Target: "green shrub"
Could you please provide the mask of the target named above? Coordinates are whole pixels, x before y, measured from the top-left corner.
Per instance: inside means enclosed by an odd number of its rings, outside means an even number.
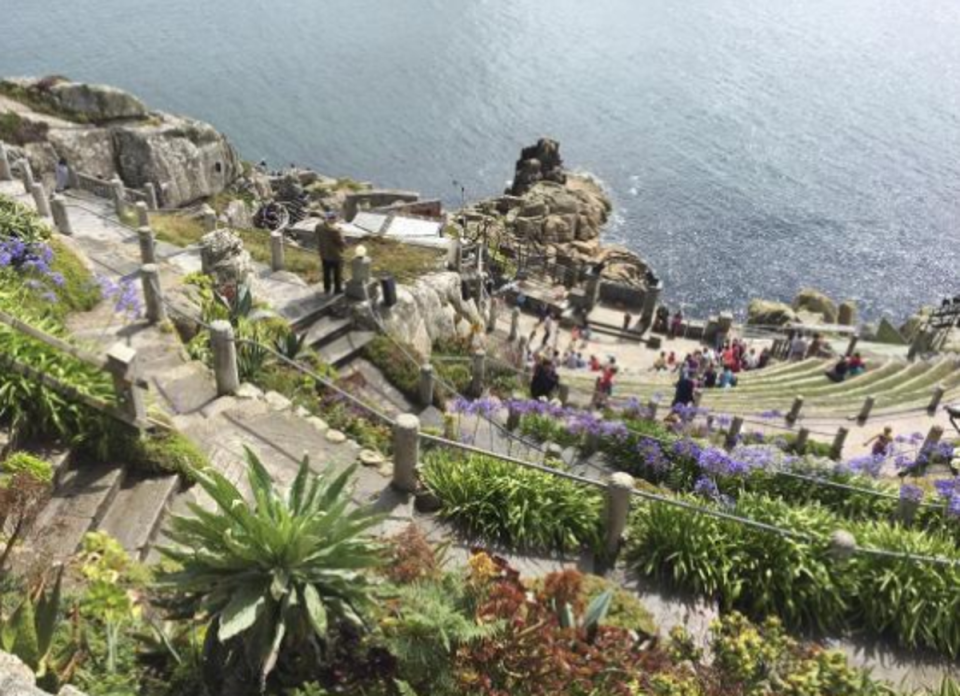
[[[602,498],[599,492],[568,480],[522,467],[491,457],[453,453],[443,450],[434,450],[426,455],[423,473],[423,482],[437,497],[442,505],[441,513],[461,526],[469,533],[491,542],[503,543],[513,548],[575,550],[585,546],[594,549],[599,548]]]
[[[565,447],[573,446],[581,442],[581,437],[571,431],[563,420],[546,415],[531,414],[521,417],[519,428],[520,434],[541,443],[552,442]]]
[[[0,472],[8,477],[20,473],[28,474],[36,480],[43,483],[51,483],[53,479],[53,470],[49,462],[27,452],[20,451],[12,454],[5,458],[0,465]]]
[[[49,243],[50,247],[54,254],[51,270],[61,274],[64,280],[63,287],[52,287],[51,290],[57,295],[59,302],[66,310],[82,312],[91,310],[98,304],[101,298],[100,289],[92,274],[80,258],[58,238],[52,238]]]
[[[381,334],[376,336],[373,340],[364,347],[363,356],[381,371],[388,382],[414,404],[419,402],[419,386],[420,372],[419,365],[409,359],[400,349],[394,339]],[[421,362],[425,362],[412,347],[407,346],[407,351]],[[439,390],[435,390],[435,402],[438,407],[442,406],[439,396]]]
[[[883,522],[848,523],[820,505],[792,506],[786,502],[744,493],[733,507],[734,514],[805,535],[810,538],[786,537],[740,523],[662,504],[645,505],[636,512],[632,521],[628,555],[634,565],[645,574],[662,576],[698,593],[717,598],[725,608],[742,610],[753,616],[778,615],[790,626],[811,626],[819,629],[862,628],[893,639],[905,647],[931,649],[954,657],[960,654],[960,566],[888,558],[859,553],[850,561],[840,561],[831,554],[830,535],[834,530],[847,528],[862,546],[928,557],[937,556],[960,561],[960,556],[951,539],[928,531],[911,530]]]

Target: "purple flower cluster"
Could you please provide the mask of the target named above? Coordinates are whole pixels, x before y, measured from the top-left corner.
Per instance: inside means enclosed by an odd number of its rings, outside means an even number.
[[[453,412],[465,415],[478,416],[486,418],[491,418],[501,411],[503,406],[502,402],[498,399],[494,397],[485,397],[473,400],[458,396],[452,402],[450,407]]]
[[[701,476],[696,481],[693,488],[693,492],[697,495],[711,500],[715,500],[719,498],[720,492],[718,487],[714,480],[706,476]]]
[[[103,298],[114,302],[115,311],[126,316],[130,319],[136,319],[141,315],[143,310],[141,300],[136,286],[131,280],[123,280],[116,282],[104,276],[96,276]]]
[[[924,492],[922,488],[911,484],[903,484],[900,488],[899,495],[900,499],[906,501],[918,503],[922,501],[924,496]]]
[[[708,448],[701,451],[697,459],[697,463],[701,470],[715,476],[744,476],[758,466],[748,459],[741,459],[732,457],[722,450],[714,448]]]
[[[575,412],[567,409],[555,403],[552,403],[545,400],[523,399],[508,399],[502,404],[508,409],[515,412],[522,417],[530,415],[541,416],[545,416],[555,418],[564,418]]]
[[[18,238],[0,239],[0,268],[6,268],[21,273],[30,274],[44,278],[57,287],[63,286],[65,281],[61,273],[52,270],[54,255],[52,249],[46,244],[39,242],[26,242]],[[58,301],[55,293],[51,292],[46,284],[35,277],[27,280],[25,285],[31,289],[42,293],[43,298],[53,302]]]
[[[638,443],[636,449],[638,453],[642,458],[645,466],[652,471],[660,474],[670,468],[670,462],[663,450],[658,442],[649,438],[642,438]]]
[[[685,457],[693,459],[698,459],[702,450],[693,440],[687,439],[682,439],[675,442],[672,446],[672,453],[676,456],[681,457]]]
[[[759,416],[761,419],[770,420],[782,418],[784,415],[781,411],[773,409],[775,410],[769,410],[762,412]]]
[[[879,476],[884,460],[884,456],[876,456],[872,455],[865,455],[851,459],[846,464],[847,469],[857,474],[869,476],[875,478]]]
[[[951,479],[947,479],[935,480],[934,485],[938,494],[943,498],[948,499],[955,496],[960,495],[960,479],[955,478]]]

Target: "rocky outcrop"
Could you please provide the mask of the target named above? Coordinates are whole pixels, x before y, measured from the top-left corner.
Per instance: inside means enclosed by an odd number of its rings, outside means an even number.
[[[795,311],[799,312],[803,311],[815,315],[821,315],[823,323],[834,324],[837,322],[838,314],[836,303],[823,293],[814,289],[806,288],[800,291],[793,300],[792,306]]]
[[[459,274],[452,272],[441,272],[420,277],[414,285],[398,285],[397,290],[397,302],[393,307],[379,310],[379,320],[390,335],[402,342],[413,347],[423,356],[429,356],[433,345],[437,340],[469,335],[473,327],[483,324],[481,315],[474,300],[463,301],[461,293],[461,280]]]
[[[206,123],[161,112],[149,112],[138,99],[116,88],[45,78],[0,81],[0,93],[19,102],[17,111],[21,119],[46,124],[46,135],[42,141],[25,144],[24,150],[35,172],[41,175],[51,174],[61,156],[78,172],[105,179],[118,176],[131,188],[141,188],[148,182],[155,184],[162,205],[175,207],[224,191],[241,173],[241,164],[236,152],[223,135]]]
[[[758,299],[753,299],[748,306],[748,324],[762,326],[780,326],[797,321],[797,315],[791,306],[785,303]]]
[[[563,185],[567,181],[562,160],[559,153],[559,143],[553,139],[544,138],[539,140],[537,144],[523,149],[520,158],[516,164],[514,179],[507,193],[513,196],[525,196],[534,186],[542,181],[548,181]]]
[[[513,183],[504,195],[478,202],[450,219],[461,225],[466,221],[466,237],[473,239],[484,236],[494,244],[524,250],[524,255],[547,256],[583,265],[603,264],[603,278],[608,281],[643,289],[647,276],[648,266],[639,256],[624,247],[601,245],[600,236],[612,210],[611,202],[599,183],[588,175],[574,174],[564,170],[558,142],[543,138],[536,145],[524,149],[518,162]]]
[[[213,275],[217,286],[242,284],[253,274],[254,268],[250,254],[244,249],[242,239],[232,231],[228,229],[217,229],[203,236],[200,241],[202,269],[204,273]]]

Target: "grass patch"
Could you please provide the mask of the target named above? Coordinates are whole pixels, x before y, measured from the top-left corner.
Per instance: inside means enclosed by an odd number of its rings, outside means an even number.
[[[92,274],[80,258],[58,238],[54,237],[49,240],[49,245],[55,255],[51,267],[53,271],[62,274],[64,281],[63,286],[55,289],[61,306],[68,312],[76,311],[80,312],[92,310],[99,302],[101,298],[100,290]]]
[[[0,140],[16,145],[21,146],[32,143],[45,141],[48,127],[46,123],[32,121],[24,119],[18,114],[14,112],[0,113]]]
[[[77,123],[90,123],[90,119],[85,116],[59,107],[48,94],[41,90],[30,90],[12,82],[0,81],[0,94],[16,101],[28,107],[35,112]],[[51,87],[58,82],[67,80],[60,76],[51,76],[41,80],[40,87]]]
[[[411,281],[425,273],[437,270],[443,254],[436,250],[417,247],[386,239],[370,238],[360,241],[366,248],[372,260],[372,270],[374,274],[391,273],[401,282]],[[182,247],[197,243],[206,232],[199,220],[179,215],[152,214],[151,224],[157,239]],[[287,245],[285,249],[286,268],[311,285],[322,281],[320,258],[317,251]],[[234,230],[242,238],[245,248],[255,261],[266,264],[271,262],[270,234],[264,230],[250,229]],[[348,261],[344,270],[346,279],[350,277],[350,265]]]

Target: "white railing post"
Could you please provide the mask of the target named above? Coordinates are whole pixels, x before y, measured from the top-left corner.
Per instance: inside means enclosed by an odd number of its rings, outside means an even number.
[[[114,201],[115,211],[119,218],[123,218],[127,212],[126,193],[126,189],[124,183],[119,177],[115,177],[110,183],[112,196]]]
[[[5,144],[0,141],[0,181],[12,181],[13,177],[11,165],[9,160],[9,156]]]
[[[481,350],[477,350],[472,357],[472,369],[471,392],[471,396],[476,397],[482,396],[484,388],[486,355],[485,351]]]
[[[150,324],[160,323],[166,320],[166,312],[163,304],[162,291],[159,276],[159,267],[155,264],[144,264],[141,269],[141,274],[144,296],[146,318]]]
[[[847,428],[839,427],[831,447],[830,458],[835,461],[839,461],[842,457],[843,450],[849,431]]]
[[[519,324],[521,312],[518,307],[511,308],[511,323],[510,327],[509,340],[511,343],[517,340],[519,333]]]
[[[228,321],[222,320],[212,322],[210,332],[211,347],[213,354],[213,364],[218,396],[233,395],[240,387],[235,336],[233,327]]]
[[[927,410],[930,415],[935,415],[946,392],[946,390],[943,384],[937,384],[934,388],[932,392],[931,400],[928,406]]]
[[[73,234],[72,226],[70,220],[65,198],[59,194],[55,194],[51,200],[51,212],[56,227],[61,234],[68,236]]]
[[[857,420],[861,425],[867,422],[874,407],[876,400],[874,396],[867,396],[858,415]]]
[[[145,425],[147,413],[145,396],[142,388],[138,386],[139,379],[139,366],[137,360],[137,353],[135,349],[123,343],[116,343],[108,350],[106,369],[111,374],[118,403],[122,411],[131,423],[140,429]]]
[[[790,410],[786,417],[786,421],[788,425],[792,426],[796,423],[800,416],[800,414],[804,404],[804,396],[796,396]]]
[[[152,230],[149,226],[140,226],[137,231],[142,264],[157,264],[155,240]]]
[[[144,185],[144,190],[147,198],[146,205],[150,211],[155,211],[159,210],[158,198],[156,188],[152,182],[146,182]]]
[[[738,442],[744,423],[743,418],[738,416],[733,418],[728,430],[725,441],[725,445],[728,450],[731,450],[735,448]]]
[[[142,201],[138,201],[134,206],[137,212],[138,227],[149,227],[150,223],[148,205]]]
[[[604,548],[608,557],[614,557],[619,549],[628,521],[635,481],[633,477],[626,473],[618,472],[610,476],[606,490],[606,516],[604,534]]]
[[[35,182],[32,187],[31,192],[38,214],[42,217],[51,218],[51,210],[49,200],[47,197],[44,185],[40,182]]]
[[[21,181],[24,187],[25,193],[32,194],[35,181],[31,165],[29,161],[24,157],[19,161],[20,171],[20,175]]]
[[[271,259],[271,268],[273,272],[283,271],[285,266],[284,236],[282,230],[275,230],[270,233]]]
[[[393,430],[394,468],[392,483],[393,487],[404,493],[414,493],[417,489],[417,467],[419,460],[420,438],[420,421],[417,416],[410,414],[402,414],[397,417]]]
[[[418,389],[419,398],[421,406],[425,407],[429,407],[433,404],[435,388],[435,375],[433,366],[429,363],[420,366],[420,371]]]

